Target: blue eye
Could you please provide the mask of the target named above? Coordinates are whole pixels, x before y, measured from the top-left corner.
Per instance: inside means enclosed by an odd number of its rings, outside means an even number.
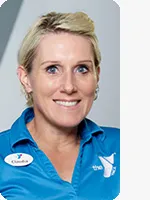
[[[47,72],[51,74],[55,74],[58,70],[59,69],[55,66],[57,65],[50,65],[52,66],[48,66],[46,69]]]
[[[77,69],[78,72],[83,73],[87,73],[88,71],[88,67],[85,65],[80,65]]]

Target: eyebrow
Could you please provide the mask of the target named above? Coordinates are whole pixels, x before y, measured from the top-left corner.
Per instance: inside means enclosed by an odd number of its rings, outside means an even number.
[[[59,61],[55,60],[51,61],[53,60],[47,60],[49,61],[45,61],[40,64],[40,66],[44,64],[51,63],[56,63],[54,64],[58,63],[62,63]],[[77,62],[78,64],[81,63],[85,62],[89,62],[93,64],[92,60],[81,60]]]

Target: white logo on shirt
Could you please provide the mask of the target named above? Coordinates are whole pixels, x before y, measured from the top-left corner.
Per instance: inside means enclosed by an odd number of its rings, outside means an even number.
[[[93,165],[92,167],[94,171],[101,170],[103,169],[103,166],[102,165],[96,166],[98,165]]]
[[[4,198],[1,194],[0,192],[0,200],[8,200]]]
[[[99,156],[99,158],[102,163],[104,167],[104,177],[108,178],[109,177],[113,175],[114,175],[115,171],[116,171],[116,167],[113,166],[114,162],[114,154],[115,154],[114,152],[111,156],[105,157]]]

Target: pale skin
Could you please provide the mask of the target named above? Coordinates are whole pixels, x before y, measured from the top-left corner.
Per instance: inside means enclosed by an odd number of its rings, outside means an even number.
[[[41,150],[45,153],[52,163],[61,178],[66,181],[71,182],[74,168],[79,150],[80,139],[77,135],[78,128],[78,124],[86,117],[90,110],[95,96],[95,91],[99,78],[100,68],[95,69],[93,55],[90,41],[86,38],[82,36],[79,36],[68,33],[64,33],[54,34],[50,33],[43,38],[39,44],[37,54],[33,62],[32,71],[29,75],[22,66],[18,66],[18,76],[21,82],[24,86],[27,92],[32,92],[34,104],[33,105],[35,116],[31,122],[27,124],[27,128]]]

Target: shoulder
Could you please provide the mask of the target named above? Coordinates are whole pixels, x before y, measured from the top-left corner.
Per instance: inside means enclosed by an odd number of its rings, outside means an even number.
[[[3,141],[9,137],[10,133],[10,129],[0,132],[0,143],[3,139]]]
[[[10,149],[10,129],[2,132],[0,132],[0,154],[2,154],[6,152],[6,150]]]
[[[108,154],[110,154],[114,152],[118,152],[119,155],[120,153],[120,130],[119,128],[111,127],[107,127],[101,126],[101,128],[103,131],[103,141],[100,136],[97,136],[97,138],[100,143]]]
[[[115,140],[120,140],[120,129],[115,127],[111,127],[101,126],[100,128],[104,131],[106,138],[106,139]]]

